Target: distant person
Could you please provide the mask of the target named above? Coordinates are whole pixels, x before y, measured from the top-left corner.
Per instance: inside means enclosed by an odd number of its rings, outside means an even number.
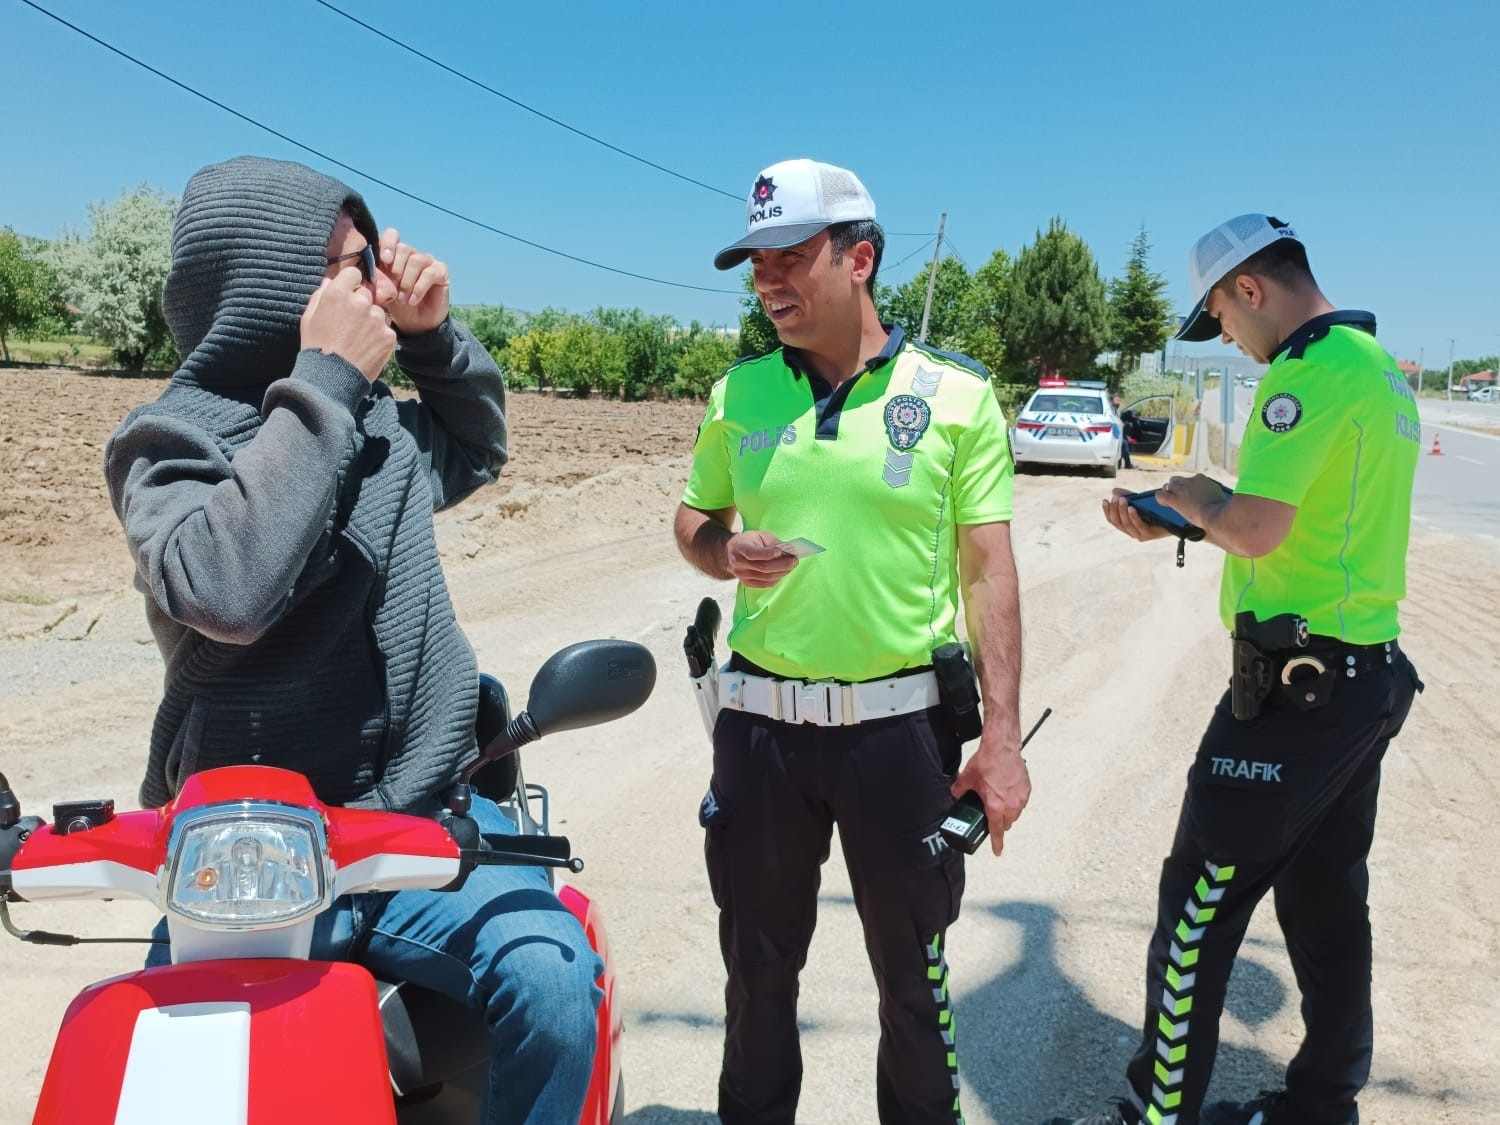
[[[725,1125],[784,1125],[825,1117],[827,1110],[797,1113],[802,1073],[797,1022],[798,980],[814,930],[820,873],[836,824],[880,997],[876,1087],[879,1121],[952,1125],[961,1119],[946,941],[964,886],[964,859],[938,832],[957,795],[973,789],[983,798],[996,854],[1031,793],[1019,733],[1020,617],[1010,530],[1013,472],[1004,420],[985,369],[970,359],[932,350],[878,319],[873,297],[884,241],[872,199],[854,173],[802,158],[772,165],[757,177],[749,195],[745,236],[716,255],[720,270],[751,261],[754,289],[784,346],[733,366],[711,391],[674,529],[682,554],[703,573],[739,583],[728,641],[732,656],[720,679],[711,789],[700,815],[726,970],[726,1034],[717,1110]],[[974,644],[985,713],[978,749],[961,770],[962,744],[952,714],[941,705],[934,650],[956,641],[960,597]]]
[[[1127,469],[1133,469],[1131,450],[1132,441],[1138,437],[1139,427],[1135,411],[1121,411],[1121,397],[1116,393],[1110,400],[1121,422],[1121,466]]]
[[[449,316],[449,268],[378,227],[357,191],[299,164],[243,157],[201,169],[189,180],[174,226],[172,263],[161,301],[183,364],[157,400],[130,413],[108,443],[105,471],[167,675],[139,798],[146,809],[167,803],[190,774],[216,766],[255,764],[297,770],[329,804],[431,815],[475,750],[478,667],[457,625],[435,544],[433,514],[495,479],[507,457],[502,376],[483,347]],[[320,920],[311,955],[325,960],[354,959],[384,977],[412,982],[484,1011],[492,1060],[483,1122],[577,1122],[591,1076],[601,966],[580,926],[535,867],[479,867],[459,892],[405,891],[344,896]],[[392,353],[421,396],[398,402],[379,377]],[[515,831],[495,803],[476,797],[472,813],[487,833]]]
[[[1356,1125],[1358,1095],[1369,1077],[1373,1037],[1367,857],[1374,832],[1382,756],[1402,726],[1421,682],[1398,642],[1398,604],[1404,595],[1410,500],[1421,430],[1413,396],[1375,336],[1371,313],[1336,310],[1315,283],[1303,244],[1290,226],[1262,214],[1231,219],[1199,239],[1189,255],[1196,304],[1178,336],[1193,343],[1220,336],[1268,368],[1259,413],[1245,428],[1237,486],[1231,497],[1209,476],[1172,477],[1160,495],[1226,553],[1219,612],[1234,636],[1231,689],[1220,698],[1192,764],[1171,852],[1163,866],[1147,971],[1145,1029],[1128,1071],[1125,1100],[1072,1125],[1193,1125]],[[1227,981],[1250,917],[1265,893],[1271,892],[1301,995],[1304,1037],[1286,1072],[1286,1089],[1202,1107],[1215,1057]],[[1110,525],[1142,542],[1170,533],[1144,523],[1120,489],[1103,506]]]

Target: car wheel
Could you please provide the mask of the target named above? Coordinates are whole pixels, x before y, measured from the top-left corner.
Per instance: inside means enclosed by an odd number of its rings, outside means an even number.
[[[1118,471],[1118,463],[1114,464],[1110,464],[1104,468],[1104,476],[1108,479],[1116,478]]]

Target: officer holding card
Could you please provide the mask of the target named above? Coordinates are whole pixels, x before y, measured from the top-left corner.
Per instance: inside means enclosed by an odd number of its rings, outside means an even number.
[[[1020,636],[1016,574],[1010,540],[1012,470],[1005,423],[984,369],[967,358],[933,351],[878,320],[872,295],[884,240],[869,193],[850,171],[800,158],[765,168],[750,190],[745,236],[715,257],[720,270],[751,262],[755,290],[784,347],[737,364],[713,387],[675,529],[680,550],[698,570],[739,583],[728,640],[731,660],[719,675],[712,786],[704,805],[706,852],[728,975],[726,1041],[718,1108],[724,1123],[794,1121],[802,1071],[797,1028],[798,978],[813,931],[820,870],[837,824],[880,995],[877,1094],[881,1122],[961,1121],[944,941],[963,889],[963,859],[938,830],[956,794],[974,789],[983,798],[996,851],[1030,795],[1018,723]],[[954,651],[962,595],[985,707],[979,748],[960,771],[962,742],[933,668],[935,649]]]
[[[1108,1111],[1074,1121],[1076,1125],[1353,1125],[1372,1057],[1371,932],[1366,901],[1381,759],[1422,685],[1396,640],[1420,425],[1413,396],[1390,355],[1375,341],[1372,314],[1334,309],[1313,280],[1304,246],[1289,224],[1252,213],[1229,220],[1200,238],[1189,255],[1196,305],[1178,336],[1196,342],[1220,336],[1270,368],[1258,388],[1241,450],[1239,480],[1231,496],[1208,476],[1174,477],[1156,495],[1225,552],[1220,614],[1231,635],[1230,687],[1220,700],[1193,762],[1171,852],[1163,867],[1148,966],[1146,1029],[1127,1071],[1126,1099]],[[1204,1106],[1228,977],[1251,914],[1270,891],[1302,996],[1304,1040],[1286,1070],[1286,1089]],[[1119,490],[1103,504],[1110,524],[1139,541],[1172,534],[1146,521]]]

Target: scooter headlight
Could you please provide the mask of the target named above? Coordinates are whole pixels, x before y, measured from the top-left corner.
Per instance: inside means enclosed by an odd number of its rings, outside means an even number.
[[[284,925],[318,911],[326,902],[331,884],[328,870],[326,836],[322,822],[315,814],[281,806],[247,803],[230,806],[210,806],[184,814],[173,827],[165,908],[196,924],[237,929],[255,929]]]

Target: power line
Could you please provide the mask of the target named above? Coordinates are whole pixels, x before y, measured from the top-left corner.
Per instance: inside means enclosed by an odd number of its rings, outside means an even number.
[[[744,195],[725,191],[654,162],[571,125],[513,97],[415,48],[403,41],[365,22],[325,0],[314,0],[320,5],[390,43],[471,84],[513,105],[557,126],[626,157],[683,181],[738,201],[744,202]]]
[[[888,268],[893,271],[918,254],[922,253],[928,246],[932,245],[936,238],[935,234],[928,237],[927,241]]]
[[[464,222],[519,243],[574,262],[616,274],[667,286],[712,293],[739,296],[739,291],[702,286],[665,280],[611,266],[556,249],[504,230],[425,198],[353,166],[273,128],[193,88],[62,18],[31,0],[21,2],[139,67],[241,120],[317,157],[404,197]]]

